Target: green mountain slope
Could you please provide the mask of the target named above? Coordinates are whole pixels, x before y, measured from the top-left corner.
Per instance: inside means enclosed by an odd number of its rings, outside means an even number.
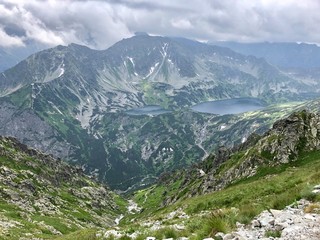
[[[107,160],[108,164],[104,166],[100,165],[95,168],[102,169],[106,172],[104,180],[117,189],[125,189],[130,186],[144,184],[149,184],[153,182],[155,178],[163,172],[186,167],[205,158],[220,145],[230,146],[240,143],[244,140],[253,132],[263,133],[271,126],[273,122],[288,115],[292,111],[300,106],[299,102],[294,104],[283,104],[267,108],[257,112],[246,113],[238,115],[230,115],[220,116],[208,114],[203,114],[185,111],[175,112],[152,117],[148,116],[132,116],[125,114],[106,114],[99,123],[97,123],[92,131],[98,133],[104,141],[104,145],[107,150]],[[112,171],[112,166],[122,171]],[[111,142],[110,139],[117,139]]]
[[[223,147],[219,148],[216,154],[212,155],[202,162],[189,169],[165,175],[160,178],[159,186],[167,186],[162,190],[171,189],[176,189],[177,187],[172,187],[178,185],[178,189],[174,194],[162,195],[164,205],[177,201],[181,198],[217,191],[237,182],[241,179],[249,178],[258,175],[262,175],[269,169],[282,165],[293,163],[307,152],[309,153],[320,149],[320,129],[319,124],[320,120],[319,115],[302,111],[291,115],[287,118],[275,122],[271,130],[270,130],[262,136],[255,135],[251,135],[246,142],[232,149]]]
[[[35,150],[31,149],[12,138],[6,138],[0,137],[0,235],[0,239],[26,239],[39,238],[44,239],[53,238],[62,234],[67,234],[83,228],[93,227],[98,228],[106,227],[114,225],[114,220],[123,209],[125,202],[118,196],[112,192],[104,185],[99,184],[95,181],[84,174],[80,168],[73,167],[60,160],[53,159],[50,155],[45,155]]]
[[[156,177],[164,171],[187,166],[206,157],[220,145],[230,146],[247,138],[252,132],[257,131],[261,133],[267,130],[273,122],[285,116],[299,107],[301,103],[291,103],[271,106],[260,111],[235,115],[220,116],[193,112],[187,110],[177,111],[156,116],[134,116],[123,113],[106,113],[92,122],[89,132],[82,128],[78,121],[72,118],[68,112],[63,110],[63,114],[56,112],[55,108],[35,105],[38,115],[34,114],[32,110],[19,108],[8,102],[2,102],[0,109],[2,118],[0,118],[3,127],[0,127],[0,132],[6,135],[15,136],[32,146],[82,166],[88,173],[97,174],[100,180],[107,182],[113,188],[125,190],[132,186],[135,188],[142,184],[148,184],[154,181]],[[14,103],[14,98],[8,100]]]

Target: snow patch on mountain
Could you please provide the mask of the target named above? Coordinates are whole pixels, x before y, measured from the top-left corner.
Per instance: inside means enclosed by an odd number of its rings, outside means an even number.
[[[158,61],[155,65],[150,68],[149,72],[146,76],[145,78],[148,78],[151,74],[152,76],[152,74],[157,67],[160,63]]]
[[[56,68],[56,70],[47,72],[43,79],[36,79],[35,83],[36,82],[40,82],[44,83],[51,82],[51,81],[60,77],[64,74],[65,70],[65,64],[63,62]]]

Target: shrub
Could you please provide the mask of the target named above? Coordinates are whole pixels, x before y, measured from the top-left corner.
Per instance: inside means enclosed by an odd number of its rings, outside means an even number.
[[[258,209],[250,205],[243,205],[239,210],[239,212],[237,216],[237,221],[243,224],[249,224],[254,217],[259,213]]]
[[[164,237],[167,238],[174,238],[174,239],[178,237],[178,234],[176,230],[172,228],[165,228],[164,231]]]
[[[210,217],[204,222],[203,227],[203,233],[210,237],[214,237],[216,233],[221,232],[226,233],[228,228],[226,220],[226,216],[221,212],[213,212]]]
[[[189,222],[188,223],[186,227],[187,229],[190,233],[194,233],[200,229],[202,228],[200,227],[204,224],[203,223],[201,220],[195,219]]]

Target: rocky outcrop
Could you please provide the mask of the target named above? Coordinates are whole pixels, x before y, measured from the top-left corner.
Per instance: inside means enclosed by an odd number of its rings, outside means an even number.
[[[312,151],[320,149],[320,114],[310,113],[306,111],[300,111],[302,112],[295,113],[289,116],[288,118],[275,122],[272,129],[265,135],[265,139],[261,140],[258,147],[261,154],[263,152],[270,153],[271,160],[276,164],[283,163],[287,163],[296,159],[300,152],[305,151]]]
[[[217,239],[240,240],[252,240],[261,239],[266,240],[270,239],[289,240],[315,240],[319,239],[320,233],[320,213],[319,215],[320,205],[311,212],[309,212],[310,206],[315,204],[302,199],[299,201],[289,206],[282,210],[275,210],[273,209],[264,211],[260,214],[247,226],[239,224],[237,230],[231,233],[226,234],[220,233],[216,235]]]
[[[220,189],[233,182],[243,178],[253,176],[257,171],[259,167],[265,166],[269,166],[269,167],[288,163],[297,160],[300,153],[312,151],[320,149],[320,114],[310,113],[306,111],[302,111],[300,112],[294,113],[285,119],[275,122],[271,130],[270,130],[253,146],[243,150],[242,151],[239,158],[239,152],[235,152],[229,161],[235,159],[238,153],[239,159],[224,172],[222,173],[212,168],[213,181],[206,181],[205,185],[212,184],[215,190]]]

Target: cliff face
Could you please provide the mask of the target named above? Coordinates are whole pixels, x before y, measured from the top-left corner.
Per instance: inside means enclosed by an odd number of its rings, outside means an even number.
[[[35,150],[31,149],[12,138],[8,138],[0,137],[0,211],[1,235],[7,236],[8,239],[18,239],[21,237],[37,237],[41,238],[46,236],[63,234],[75,231],[84,227],[107,227],[114,224],[114,219],[120,210],[114,200],[120,198],[110,191],[107,186],[99,184],[84,174],[81,168],[74,167],[67,164],[60,160],[53,159],[50,155],[45,155]]]

